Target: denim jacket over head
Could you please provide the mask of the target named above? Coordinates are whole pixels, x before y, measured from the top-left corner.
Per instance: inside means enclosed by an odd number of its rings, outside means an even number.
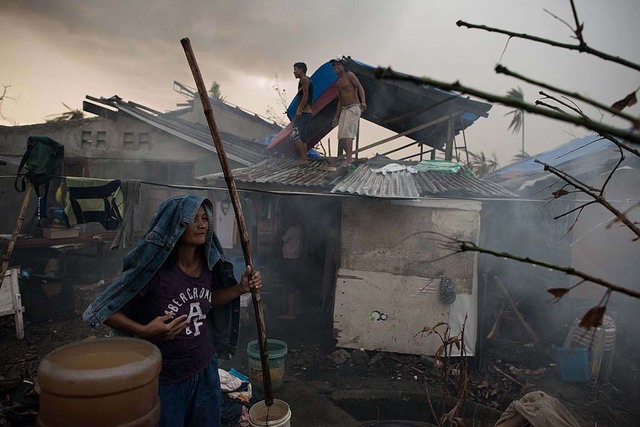
[[[106,290],[101,293],[89,306],[83,314],[83,320],[96,328],[112,315],[120,310],[145,287],[163,264],[186,229],[187,224],[193,222],[198,209],[202,204],[207,215],[209,225],[206,237],[205,250],[208,266],[212,273],[214,288],[231,286],[237,283],[233,276],[233,265],[224,260],[222,247],[214,231],[213,220],[214,216],[213,205],[209,199],[199,196],[174,196],[162,202],[156,211],[149,227],[140,241],[123,259],[123,271]],[[228,358],[235,353],[237,347],[239,326],[239,310],[240,304],[239,298],[224,306],[212,308],[207,317],[209,321],[215,348],[220,358]]]

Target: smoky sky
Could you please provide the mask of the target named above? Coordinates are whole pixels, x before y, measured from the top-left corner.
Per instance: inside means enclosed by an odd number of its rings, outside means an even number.
[[[640,86],[637,72],[583,54],[566,52],[513,38],[508,44],[505,36],[459,28],[454,24],[458,19],[541,36],[572,43],[570,29],[546,12],[545,8],[572,24],[570,1],[546,0],[525,3],[508,0],[466,0],[452,1],[404,0],[393,2],[377,0],[278,1],[152,0],[124,1],[0,0],[0,84],[9,86],[15,100],[7,100],[2,104],[3,124],[41,122],[49,115],[63,111],[62,103],[80,109],[84,95],[103,96],[116,95],[161,110],[173,109],[182,100],[172,89],[173,80],[194,85],[179,39],[189,36],[206,83],[217,80],[226,100],[261,114],[278,101],[273,88],[276,74],[280,87],[293,94],[296,83],[290,71],[294,62],[305,61],[311,72],[331,58],[345,54],[375,66],[386,66],[420,76],[424,75],[446,81],[460,80],[464,84],[500,94],[521,85],[527,101],[534,103],[539,87],[494,74],[493,68],[498,61],[517,72],[612,104]],[[634,0],[620,0],[613,3],[596,0],[576,1],[587,41],[594,47],[640,63],[638,18],[640,3]],[[479,120],[467,134],[475,144],[472,151],[496,152],[502,163],[519,150],[520,137],[507,131],[509,120],[506,107],[494,106],[488,119]],[[527,116],[527,152],[534,153],[544,151],[586,133],[574,127]],[[387,135],[364,129],[364,142],[373,142]],[[637,115],[638,105],[631,112]]]
[[[305,45],[317,56],[319,46],[324,46],[324,55],[329,58],[338,54],[331,47],[340,45],[341,37],[349,36],[350,42],[360,43],[364,46],[372,42],[370,30],[371,23],[379,22],[381,16],[388,27],[394,27],[402,15],[397,13],[398,8],[387,2],[374,2],[375,7],[363,8],[361,3],[343,2],[337,8],[312,2],[295,2],[187,1],[178,3],[169,0],[105,2],[101,1],[67,2],[39,0],[35,1],[12,1],[7,4],[9,14],[22,15],[27,22],[61,33],[73,44],[67,47],[83,50],[102,39],[110,40],[106,53],[110,57],[131,57],[130,47],[141,49],[140,54],[150,57],[180,50],[179,40],[187,35],[207,56],[220,57],[227,69],[251,70],[255,73],[269,75],[295,58],[307,55]],[[143,52],[141,45],[148,46],[147,52]],[[331,28],[327,23],[336,23]],[[322,19],[317,18],[321,11]]]

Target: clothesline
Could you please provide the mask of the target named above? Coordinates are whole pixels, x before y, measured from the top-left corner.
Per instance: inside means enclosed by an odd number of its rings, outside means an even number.
[[[245,189],[237,188],[239,192],[259,193],[266,194],[293,195],[303,196],[308,195],[327,197],[355,197],[351,194],[325,193],[318,193],[299,191],[280,191],[253,189]],[[220,190],[227,191],[227,187],[196,186],[180,184],[172,184],[158,183],[147,181],[140,181],[141,184],[162,187],[189,190],[201,190],[205,191],[212,190]],[[492,201],[526,202],[541,203],[548,203],[548,200],[517,198],[484,198],[462,197],[456,197],[456,199],[461,200]],[[640,199],[616,200],[606,200],[610,203],[640,203]],[[18,176],[22,176],[25,174],[19,174],[15,175],[6,175],[0,176],[0,179],[14,179]],[[594,201],[591,199],[575,199],[574,203],[584,203]],[[52,178],[61,179],[65,179],[68,177],[62,176],[52,176]],[[452,198],[429,198],[432,200],[446,200]]]

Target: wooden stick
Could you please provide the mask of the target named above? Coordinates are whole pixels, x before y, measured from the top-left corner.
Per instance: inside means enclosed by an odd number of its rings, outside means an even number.
[[[25,213],[31,197],[33,186],[28,182],[25,192],[22,205],[19,213],[16,225],[13,232],[6,251],[3,255],[2,260],[2,266],[0,274],[0,288],[1,286],[8,268],[17,238],[25,218]]]
[[[504,302],[503,302],[494,322],[492,327],[489,333],[486,338],[489,339],[493,339],[497,333],[497,331],[500,321],[504,314],[505,304]]]
[[[457,112],[452,114],[451,114],[420,125],[410,129],[387,138],[381,140],[360,148],[354,151],[354,155],[355,154],[380,145],[385,143],[410,134],[414,133],[418,131],[438,124],[462,114],[462,112]]]
[[[525,385],[520,382],[513,377],[508,374],[499,368],[497,366],[493,365],[494,369],[499,373],[509,380],[521,386],[521,387],[525,387]]]
[[[532,339],[533,343],[536,347],[536,349],[540,350],[540,341],[536,334],[530,327],[519,310],[514,302],[511,298],[505,286],[499,276],[495,275],[494,278],[498,286],[505,297],[512,310],[523,327]]]
[[[234,209],[237,224],[239,229],[245,264],[253,268],[252,253],[248,233],[244,219],[238,194],[231,170],[228,164],[224,148],[214,118],[207,90],[188,38],[183,38],[181,42],[194,78],[200,97],[203,106],[204,112],[219,159]],[[266,329],[261,298],[258,290],[252,289],[252,298],[257,325],[261,358],[263,384],[266,406],[271,406],[273,402]]]

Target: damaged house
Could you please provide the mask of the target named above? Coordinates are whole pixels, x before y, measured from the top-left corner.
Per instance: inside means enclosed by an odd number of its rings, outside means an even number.
[[[640,249],[633,232],[616,220],[615,215],[586,194],[566,186],[566,182],[547,171],[536,160],[550,165],[598,191],[606,184],[605,199],[637,225],[640,217],[637,207],[640,181],[640,163],[637,156],[627,155],[621,160],[620,151],[613,143],[596,135],[588,135],[553,149],[509,165],[487,175],[487,179],[519,195],[517,200],[493,202],[487,212],[495,219],[486,223],[484,241],[493,249],[562,266],[571,266],[577,270],[625,288],[638,291]],[[607,382],[614,364],[614,356],[625,365],[623,378],[637,385],[637,368],[629,375],[626,365],[633,356],[639,336],[635,324],[636,303],[633,298],[615,293],[605,300],[606,289],[592,283],[581,283],[579,278],[548,269],[494,257],[481,256],[481,261],[486,280],[494,284],[498,281],[508,285],[509,292],[540,341],[548,346],[587,346],[597,350],[600,343],[584,330],[575,328],[588,310],[604,303],[607,307],[602,328],[598,328],[596,338],[601,335],[606,343],[600,348],[601,356],[591,358],[591,373],[592,379]],[[551,297],[546,289],[567,288],[577,286],[554,305],[548,304]],[[500,313],[500,299],[484,298],[484,311]],[[489,336],[498,321],[487,317],[482,329]],[[530,337],[520,325],[510,335],[532,342]]]
[[[142,183],[133,204],[135,211],[132,216],[130,237],[143,231],[160,201],[172,195],[184,193],[183,187],[191,185],[195,175],[222,170],[207,126],[201,123],[202,107],[192,100],[182,108],[165,114],[146,106],[117,97],[99,98],[86,96],[83,109],[96,117],[23,126],[0,126],[0,150],[4,160],[0,168],[5,179],[0,180],[2,199],[0,250],[6,251],[9,235],[14,229],[24,195],[14,190],[14,179],[29,136],[46,136],[65,145],[65,155],[60,171],[60,176],[112,180]],[[20,265],[33,283],[25,289],[38,295],[23,294],[29,320],[43,320],[56,317],[73,309],[73,290],[67,278],[78,272],[95,272],[95,277],[107,279],[120,268],[115,257],[104,257],[116,234],[116,230],[107,230],[99,223],[89,223],[64,231],[56,228],[56,240],[42,237],[54,221],[62,221],[52,210],[59,210],[62,202],[56,191],[66,181],[53,177],[48,196],[47,216],[38,227],[35,218],[37,198],[31,197],[22,229],[23,236],[17,241],[11,265]],[[219,99],[211,99],[212,104],[219,121],[220,131],[230,164],[234,167],[244,167],[256,164],[266,156],[263,140],[280,131],[279,126],[241,108]],[[84,267],[72,268],[88,260]],[[29,310],[36,305],[39,310]]]
[[[313,313],[322,312],[318,320],[325,334],[332,335],[342,347],[414,354],[434,354],[441,343],[433,336],[418,336],[423,327],[446,322],[454,335],[465,327],[465,354],[476,355],[478,335],[478,256],[472,253],[449,256],[450,250],[441,245],[442,236],[476,242],[480,239],[487,201],[515,195],[497,184],[478,179],[466,168],[450,160],[463,158],[467,152],[464,131],[481,117],[487,117],[491,106],[445,91],[408,82],[377,80],[374,67],[349,59],[349,69],[357,75],[366,90],[369,107],[361,117],[397,133],[378,142],[357,142],[356,153],[379,146],[379,154],[370,159],[358,159],[352,172],[340,166],[340,159],[326,158],[301,165],[286,157],[289,126],[281,131],[272,124],[221,101],[213,100],[214,112],[241,197],[258,269],[264,274],[267,316],[276,316],[287,291],[280,272],[281,236],[293,211],[301,215],[305,235],[302,266],[305,283],[303,298]],[[146,186],[142,212],[152,212],[159,201],[172,194],[188,192],[193,176],[200,176],[198,189],[216,201],[216,222],[222,244],[238,270],[243,265],[242,254],[224,181],[218,168],[210,135],[195,101],[188,109],[165,113],[118,98],[86,98],[84,109],[100,116],[74,123],[3,129],[2,136],[16,159],[21,153],[26,136],[41,132],[59,141],[74,141],[68,145],[63,174],[107,178],[133,178],[174,185],[178,188]],[[314,82],[314,114],[310,126],[312,138],[308,143],[310,149],[328,133],[336,104],[335,74],[327,62],[311,76]],[[420,161],[391,160],[389,154],[413,146]],[[387,144],[404,135],[411,142],[401,148]],[[277,132],[267,148],[258,142]],[[224,123],[236,123],[226,115],[235,117],[237,128],[227,129]],[[258,133],[241,134],[240,130],[253,130]]]
[[[511,197],[515,195],[496,184],[478,179],[467,169],[455,163],[434,160],[438,151],[449,161],[461,146],[455,142],[476,119],[487,115],[490,105],[470,100],[455,94],[405,82],[375,80],[374,67],[349,59],[349,69],[355,73],[365,88],[369,107],[362,117],[393,130],[399,135],[360,147],[359,151],[376,146],[389,150],[368,160],[357,161],[351,174],[335,159],[324,159],[300,165],[292,159],[267,159],[254,166],[233,170],[236,185],[253,203],[255,215],[258,240],[253,246],[262,262],[258,266],[272,289],[265,288],[264,293],[277,292],[276,299],[285,298],[284,290],[276,291],[280,236],[294,212],[302,218],[306,251],[302,257],[306,298],[331,316],[333,335],[340,347],[414,354],[434,354],[441,343],[434,337],[415,337],[425,327],[446,321],[456,335],[465,324],[465,350],[467,355],[475,354],[477,334],[478,280],[477,256],[472,253],[449,256],[450,250],[440,245],[442,235],[477,243],[481,230],[483,206],[488,199]],[[336,103],[335,74],[327,62],[310,77],[314,83],[314,114],[310,124],[310,147],[329,131]],[[424,162],[393,160],[385,155],[398,150],[383,144],[406,135]],[[288,152],[288,126],[270,142],[270,150]],[[199,177],[205,185],[224,186],[222,173]]]

